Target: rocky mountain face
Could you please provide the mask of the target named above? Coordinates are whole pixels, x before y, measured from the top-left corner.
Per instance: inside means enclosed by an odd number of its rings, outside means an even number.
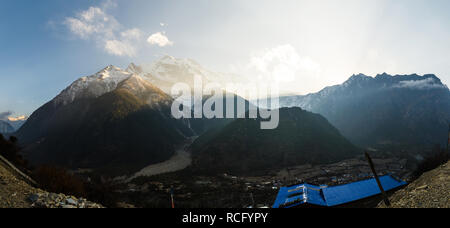
[[[343,84],[334,86],[328,87],[317,93],[309,94],[305,96],[296,96],[280,97],[280,107],[299,107],[322,115],[338,128],[342,134],[356,144],[363,146],[369,146],[383,144],[425,144],[446,143],[448,124],[450,120],[450,91],[435,75],[400,75],[392,76],[385,73],[374,77],[370,77],[362,74],[354,75]]]
[[[278,128],[273,130],[260,130],[260,119],[237,119],[220,130],[201,136],[192,144],[194,169],[207,173],[226,173],[250,175],[257,173],[263,173],[274,169],[309,163],[312,164],[334,162],[349,158],[361,152],[347,140],[323,117],[297,108],[282,108],[280,112],[280,122]]]
[[[137,171],[148,165],[166,160],[174,154],[174,148],[177,143],[181,143],[186,138],[194,133],[183,120],[175,120],[171,115],[170,109],[173,99],[161,90],[140,76],[120,69],[116,67],[109,66],[96,74],[88,77],[83,77],[76,81],[59,95],[33,113],[25,124],[16,134],[25,147],[24,154],[31,161],[36,164],[55,164],[73,168],[85,168],[94,170],[105,174],[118,175]]]

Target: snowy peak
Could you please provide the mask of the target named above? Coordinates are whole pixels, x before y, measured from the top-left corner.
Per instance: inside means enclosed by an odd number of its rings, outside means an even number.
[[[118,84],[131,76],[133,74],[111,65],[93,75],[81,78],[77,80],[59,94],[53,101],[55,105],[65,105],[71,103],[77,99],[89,98],[93,98],[98,97],[104,94],[112,91],[117,88]]]
[[[143,71],[142,67],[138,66],[133,63],[132,63],[127,67],[126,71],[130,73],[137,74],[139,75],[143,73]]]
[[[148,82],[157,87],[165,93],[170,94],[173,86],[178,83],[183,83],[187,84],[194,89],[194,76],[199,76],[204,84],[206,83],[215,82],[219,84],[223,89],[228,82],[236,82],[240,79],[237,75],[223,74],[208,70],[193,60],[189,59],[175,57],[166,55],[150,64],[137,65],[132,63],[124,70],[112,65],[108,66],[100,71],[93,75],[80,78],[74,82],[57,96],[52,102],[56,105],[65,105],[73,102],[78,99],[95,98],[112,91],[115,90],[120,83],[134,75],[138,75],[143,80]]]
[[[357,74],[353,75],[346,81],[343,84],[327,87],[317,93],[314,93],[303,96],[290,96],[282,97],[280,103],[280,107],[300,107],[309,111],[314,110],[315,105],[325,100],[332,100],[341,97],[359,97],[363,94],[367,94],[372,92],[389,91],[402,89],[415,90],[420,90],[424,92],[428,91],[432,92],[436,90],[446,90],[448,93],[448,87],[442,83],[440,79],[435,74],[428,74],[421,76],[416,74],[404,75],[391,75],[386,73],[382,73],[373,77],[362,74]],[[334,102],[329,105],[333,106]]]
[[[133,73],[137,74],[161,89],[166,93],[170,94],[172,86],[177,83],[185,83],[189,85],[193,88],[193,84],[194,76],[200,76],[204,83],[215,81],[221,78],[218,74],[208,70],[201,66],[201,65],[190,59],[177,58],[166,55],[152,63],[139,66],[132,64],[127,68],[127,71]]]
[[[369,89],[377,89],[384,88],[382,89],[393,88],[399,88],[422,89],[432,89],[447,88],[436,75],[432,74],[428,74],[421,76],[417,74],[401,75],[391,75],[386,73],[382,73],[375,76],[376,77],[367,76],[363,74],[353,75],[345,82],[341,85],[337,85],[340,87],[360,88]]]
[[[350,77],[344,84],[345,85],[357,83],[365,81],[369,81],[373,79],[372,77],[366,75],[359,73],[361,74],[355,74]]]

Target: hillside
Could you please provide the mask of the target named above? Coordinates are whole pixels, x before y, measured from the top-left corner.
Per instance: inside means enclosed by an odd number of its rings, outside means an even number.
[[[208,173],[229,172],[235,174],[251,174],[265,172],[278,168],[309,163],[318,164],[336,162],[354,156],[360,151],[348,141],[323,117],[297,108],[282,108],[280,112],[280,119],[279,128],[272,130],[260,130],[260,119],[239,119],[217,131],[200,137],[192,144],[194,169]]]
[[[85,199],[78,199],[72,196],[68,196],[61,194],[50,193],[34,187],[29,184],[8,165],[4,162],[4,158],[0,158],[0,208],[101,208],[101,205],[90,202]]]
[[[223,91],[223,100],[217,100],[215,99],[211,100],[217,104],[222,103],[223,117],[227,117],[227,112],[233,113],[232,118],[215,118],[209,119],[204,117],[196,119],[197,118],[190,119],[189,122],[190,126],[197,135],[207,135],[213,132],[221,129],[225,126],[234,121],[235,119],[246,115],[247,111],[251,109],[256,109],[256,106],[255,106],[247,100],[240,96],[235,94]],[[234,104],[231,111],[227,109],[227,100],[233,100]],[[212,97],[210,96],[204,96],[202,102],[204,105]],[[241,109],[242,105],[245,105],[245,108]],[[216,109],[215,105],[213,105],[213,109]],[[191,112],[194,113],[194,111]]]
[[[433,170],[425,173],[419,178],[405,188],[396,192],[393,196],[390,197],[391,207],[398,208],[450,208],[450,162],[449,162]],[[385,207],[383,202],[377,207]]]
[[[280,107],[300,107],[306,110],[323,115],[347,138],[354,143],[361,146],[371,146],[384,144],[423,145],[433,145],[439,143],[443,145],[446,141],[446,135],[450,118],[450,91],[437,76],[431,74],[422,76],[416,75],[389,75],[385,73],[372,77],[361,74],[354,75],[342,84],[328,87],[317,93],[309,94],[305,96],[293,96],[280,98]]]
[[[32,187],[24,181],[12,174],[10,169],[4,162],[0,160],[0,208],[23,208],[23,207],[27,208],[31,207],[31,202],[26,199],[32,194],[44,192],[40,190]]]

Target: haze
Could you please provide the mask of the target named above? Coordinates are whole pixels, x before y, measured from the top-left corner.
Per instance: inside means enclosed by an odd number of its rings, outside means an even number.
[[[18,0],[2,2],[0,9],[0,112],[12,111],[15,116],[29,115],[38,107],[50,100],[77,78],[92,74],[110,64],[124,68],[131,62],[142,64],[151,62],[166,54],[181,58],[191,58],[213,71],[239,74],[247,80],[256,81],[271,79],[280,82],[283,93],[307,94],[344,81],[353,74],[360,73],[373,76],[385,72],[390,74],[435,73],[447,85],[450,81],[450,2],[446,0],[423,1],[413,0],[388,0],[366,1],[349,0],[311,1],[289,0],[278,1],[260,0],[235,0],[217,1],[205,0],[183,1],[169,0],[65,1],[51,0],[33,1]]]

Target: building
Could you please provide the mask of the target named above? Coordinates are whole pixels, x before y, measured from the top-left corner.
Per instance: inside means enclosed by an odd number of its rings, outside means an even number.
[[[317,186],[306,184],[297,185],[280,188],[279,192],[272,208],[284,208],[307,207],[333,207],[342,206],[357,202],[365,199],[369,199],[376,196],[380,196],[381,192],[377,184],[376,180],[374,178],[337,186]],[[390,175],[386,175],[379,178],[383,188],[386,192],[394,190],[404,186],[408,183],[398,180]]]

